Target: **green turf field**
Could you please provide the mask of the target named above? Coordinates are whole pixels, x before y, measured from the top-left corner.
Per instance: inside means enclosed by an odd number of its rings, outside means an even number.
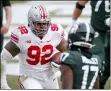
[[[11,88],[14,89],[19,89],[18,81],[18,77],[16,76],[7,76],[8,83]],[[110,89],[110,80],[108,80],[105,86],[105,89]],[[61,86],[61,82],[59,80],[60,88]]]

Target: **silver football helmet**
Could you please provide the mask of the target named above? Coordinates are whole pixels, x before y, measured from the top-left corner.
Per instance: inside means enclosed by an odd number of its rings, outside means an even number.
[[[49,12],[44,6],[40,5],[35,5],[31,7],[28,13],[28,24],[32,31],[38,36],[44,36],[47,32],[49,28],[51,20],[51,18]],[[39,24],[45,24],[48,26],[44,28],[39,29],[41,28],[37,29],[36,26]]]

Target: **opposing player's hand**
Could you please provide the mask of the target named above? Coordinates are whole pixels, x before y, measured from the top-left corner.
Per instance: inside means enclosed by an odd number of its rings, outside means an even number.
[[[76,22],[76,20],[72,20],[71,26],[73,27]]]
[[[76,20],[72,20],[72,24],[71,22],[65,30],[66,31],[68,32],[71,28],[73,28],[76,22]]]

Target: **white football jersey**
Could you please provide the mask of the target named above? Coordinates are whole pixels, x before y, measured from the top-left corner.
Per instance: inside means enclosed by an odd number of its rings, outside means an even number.
[[[51,58],[54,54],[58,52],[58,50],[56,48],[60,43],[62,39],[63,37],[64,39],[64,32],[62,26],[59,24],[51,24],[48,31],[46,35],[41,39],[35,35],[27,25],[24,25],[20,26],[13,31],[12,32],[10,37],[12,42],[16,44],[19,47],[20,51],[19,55],[18,55],[20,59],[19,64],[20,62],[20,68],[19,66],[20,71],[20,75],[33,76],[37,76],[42,72],[46,70],[51,68],[51,63],[50,65],[51,59]]]

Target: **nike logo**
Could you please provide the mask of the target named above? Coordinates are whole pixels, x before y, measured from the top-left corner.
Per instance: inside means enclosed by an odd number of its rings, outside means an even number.
[[[31,43],[31,40],[27,40],[26,43]]]
[[[54,81],[56,78],[53,79],[53,80]]]
[[[48,42],[52,41],[50,40],[46,41]]]

